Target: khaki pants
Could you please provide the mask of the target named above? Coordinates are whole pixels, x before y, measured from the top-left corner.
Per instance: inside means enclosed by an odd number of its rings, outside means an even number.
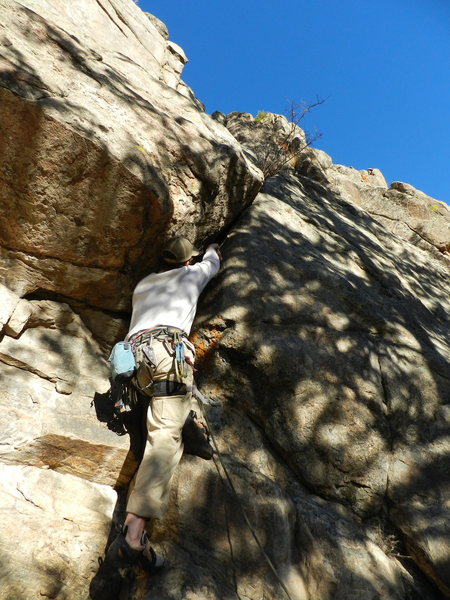
[[[183,446],[181,436],[181,430],[191,408],[192,394],[189,390],[188,394],[165,397],[153,397],[150,401],[147,413],[147,439],[143,457],[137,472],[130,486],[131,491],[128,498],[127,511],[143,518],[155,518],[163,516],[167,508],[169,496],[171,479],[183,453]],[[155,352],[157,366],[154,376],[155,380],[174,379],[175,367],[174,359],[163,342],[154,339],[152,346]],[[192,368],[187,365],[187,375],[182,381],[188,386],[193,386],[193,375]],[[185,346],[185,353],[193,363],[194,357],[190,349]]]

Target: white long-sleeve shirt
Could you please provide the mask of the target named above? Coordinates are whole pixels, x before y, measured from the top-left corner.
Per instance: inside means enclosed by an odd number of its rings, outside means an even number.
[[[161,325],[166,325],[179,328],[189,334],[195,316],[198,298],[207,284],[217,273],[220,267],[220,260],[215,248],[208,248],[205,253],[201,262],[196,264],[159,273],[152,273],[141,280],[137,285],[133,293],[132,304],[132,314],[129,332],[127,336],[128,339],[140,330],[148,329]]]

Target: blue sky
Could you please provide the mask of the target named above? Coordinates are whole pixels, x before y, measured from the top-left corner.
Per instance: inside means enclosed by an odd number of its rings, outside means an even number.
[[[334,162],[361,169],[380,168],[389,184],[395,180],[409,183],[433,197],[450,203],[450,0],[280,0],[276,2],[265,0],[229,0],[225,3],[202,0],[138,0],[140,8],[157,16],[167,25],[171,40],[181,45],[190,61],[185,67],[183,79],[205,105],[208,113],[239,111],[257,114],[259,110],[285,114],[289,102],[313,102],[318,97],[328,99],[303,121],[304,130],[319,130],[323,135],[314,145],[330,154]]]

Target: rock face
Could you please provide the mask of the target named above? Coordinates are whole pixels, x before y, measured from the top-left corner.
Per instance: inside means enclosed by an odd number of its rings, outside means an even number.
[[[446,595],[449,589],[448,570],[450,560],[448,503],[449,429],[448,401],[450,356],[447,343],[449,302],[448,269],[428,253],[391,235],[365,212],[309,179],[287,174],[269,179],[251,207],[234,228],[224,247],[225,269],[203,303],[203,320],[199,346],[205,346],[204,384],[213,391],[216,385],[225,402],[217,427],[226,436],[233,434],[221,448],[253,471],[277,481],[260,456],[265,454],[245,429],[256,429],[263,443],[303,486],[300,498],[308,497],[306,490],[347,508],[369,537],[375,523],[377,528],[393,527],[395,537],[391,555],[413,556]],[[331,588],[341,577],[334,566],[329,573],[318,572],[315,584]],[[307,513],[301,516],[316,543],[325,541]],[[264,491],[252,496],[252,512],[267,510]],[[360,583],[357,569],[353,585],[348,584],[342,597],[353,597]],[[375,580],[366,572],[366,597],[371,597]],[[345,565],[351,564],[344,541],[337,535]],[[385,597],[409,597],[400,587]],[[300,556],[305,552],[302,542],[296,543]],[[298,503],[297,491],[290,496],[294,506]],[[335,589],[331,597],[341,597]],[[279,482],[279,493],[286,487]]]
[[[212,236],[250,202],[261,184],[261,174],[246,160],[239,145],[227,130],[201,111],[191,91],[178,79],[186,59],[182,50],[167,39],[163,26],[143,13],[131,0],[53,2],[1,0],[0,53],[0,121],[2,129],[0,242],[3,266],[0,279],[21,296],[40,290],[56,292],[94,306],[118,311],[129,307],[129,289],[146,259],[148,270],[167,234],[184,233],[198,241]]]
[[[425,194],[407,183],[393,182],[390,189],[383,175],[378,169],[357,170],[353,168],[333,163],[331,157],[324,152],[308,146],[308,138],[302,130],[282,116],[268,113],[255,117],[247,113],[235,113],[228,114],[214,113],[212,117],[225,125],[241,144],[252,161],[270,174],[279,172],[282,166],[293,167],[296,173],[323,185],[340,197],[362,207],[394,234],[420,247],[428,250],[438,259],[450,260],[450,230],[448,205]]]
[[[213,463],[185,456],[175,476],[168,516],[152,525],[152,543],[170,559],[170,569],[151,580],[138,576],[128,598],[294,600],[437,600],[450,597],[449,499],[449,232],[450,214],[447,206],[402,182],[389,187],[377,168],[360,171],[334,163],[325,153],[308,147],[260,189],[262,174],[254,165],[265,136],[275,146],[290,127],[280,116],[266,115],[265,122],[237,113],[209,117],[179,76],[187,57],[169,38],[164,25],[128,0],[52,2],[0,0],[0,124],[2,135],[0,174],[0,227],[1,501],[5,525],[0,541],[2,563],[0,599],[86,599],[101,554],[123,513],[123,497],[139,457],[137,431],[120,438],[98,421],[91,399],[108,388],[107,354],[113,342],[125,334],[133,282],[153,265],[163,240],[174,232],[186,234],[200,245],[227,231],[223,268],[202,300],[194,332],[202,391],[223,401],[205,412],[220,454]],[[291,142],[301,148],[306,135],[298,128]],[[20,543],[12,543],[10,523],[20,532]]]
[[[332,164],[331,158],[323,152],[310,148],[304,153],[305,158],[301,160],[297,166],[297,172],[324,184],[339,196],[360,206],[368,212],[387,229],[397,236],[431,252],[435,258],[442,259],[448,264],[450,257],[450,230],[448,205],[428,196],[410,185],[400,182],[393,182],[389,188],[381,172],[377,169],[358,170],[340,165]]]
[[[0,570],[2,583],[0,598],[6,599],[87,597],[76,590],[88,589],[91,573],[97,568],[96,556],[102,553],[104,542],[100,534],[107,538],[110,525],[109,517],[114,507],[116,494],[107,486],[92,483],[71,475],[62,475],[54,471],[26,466],[12,466],[1,464],[0,471],[2,484],[0,494],[2,513],[8,517],[8,527],[3,530],[0,536],[1,565]],[[14,547],[12,528],[17,526],[19,539]]]

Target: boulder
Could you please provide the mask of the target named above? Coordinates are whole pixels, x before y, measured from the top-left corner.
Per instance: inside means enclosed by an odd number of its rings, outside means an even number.
[[[304,149],[298,158],[295,167],[296,172],[319,182],[328,182],[327,170],[332,166],[332,160],[330,156],[323,151],[310,147]]]
[[[224,117],[219,113],[214,113],[215,119],[225,124],[228,129],[242,145],[251,161],[263,172],[265,178],[269,177],[284,169],[295,165],[299,156],[303,150],[307,148],[308,144],[304,131],[294,123],[289,121],[285,116],[261,112],[254,118],[250,113],[233,112]]]

